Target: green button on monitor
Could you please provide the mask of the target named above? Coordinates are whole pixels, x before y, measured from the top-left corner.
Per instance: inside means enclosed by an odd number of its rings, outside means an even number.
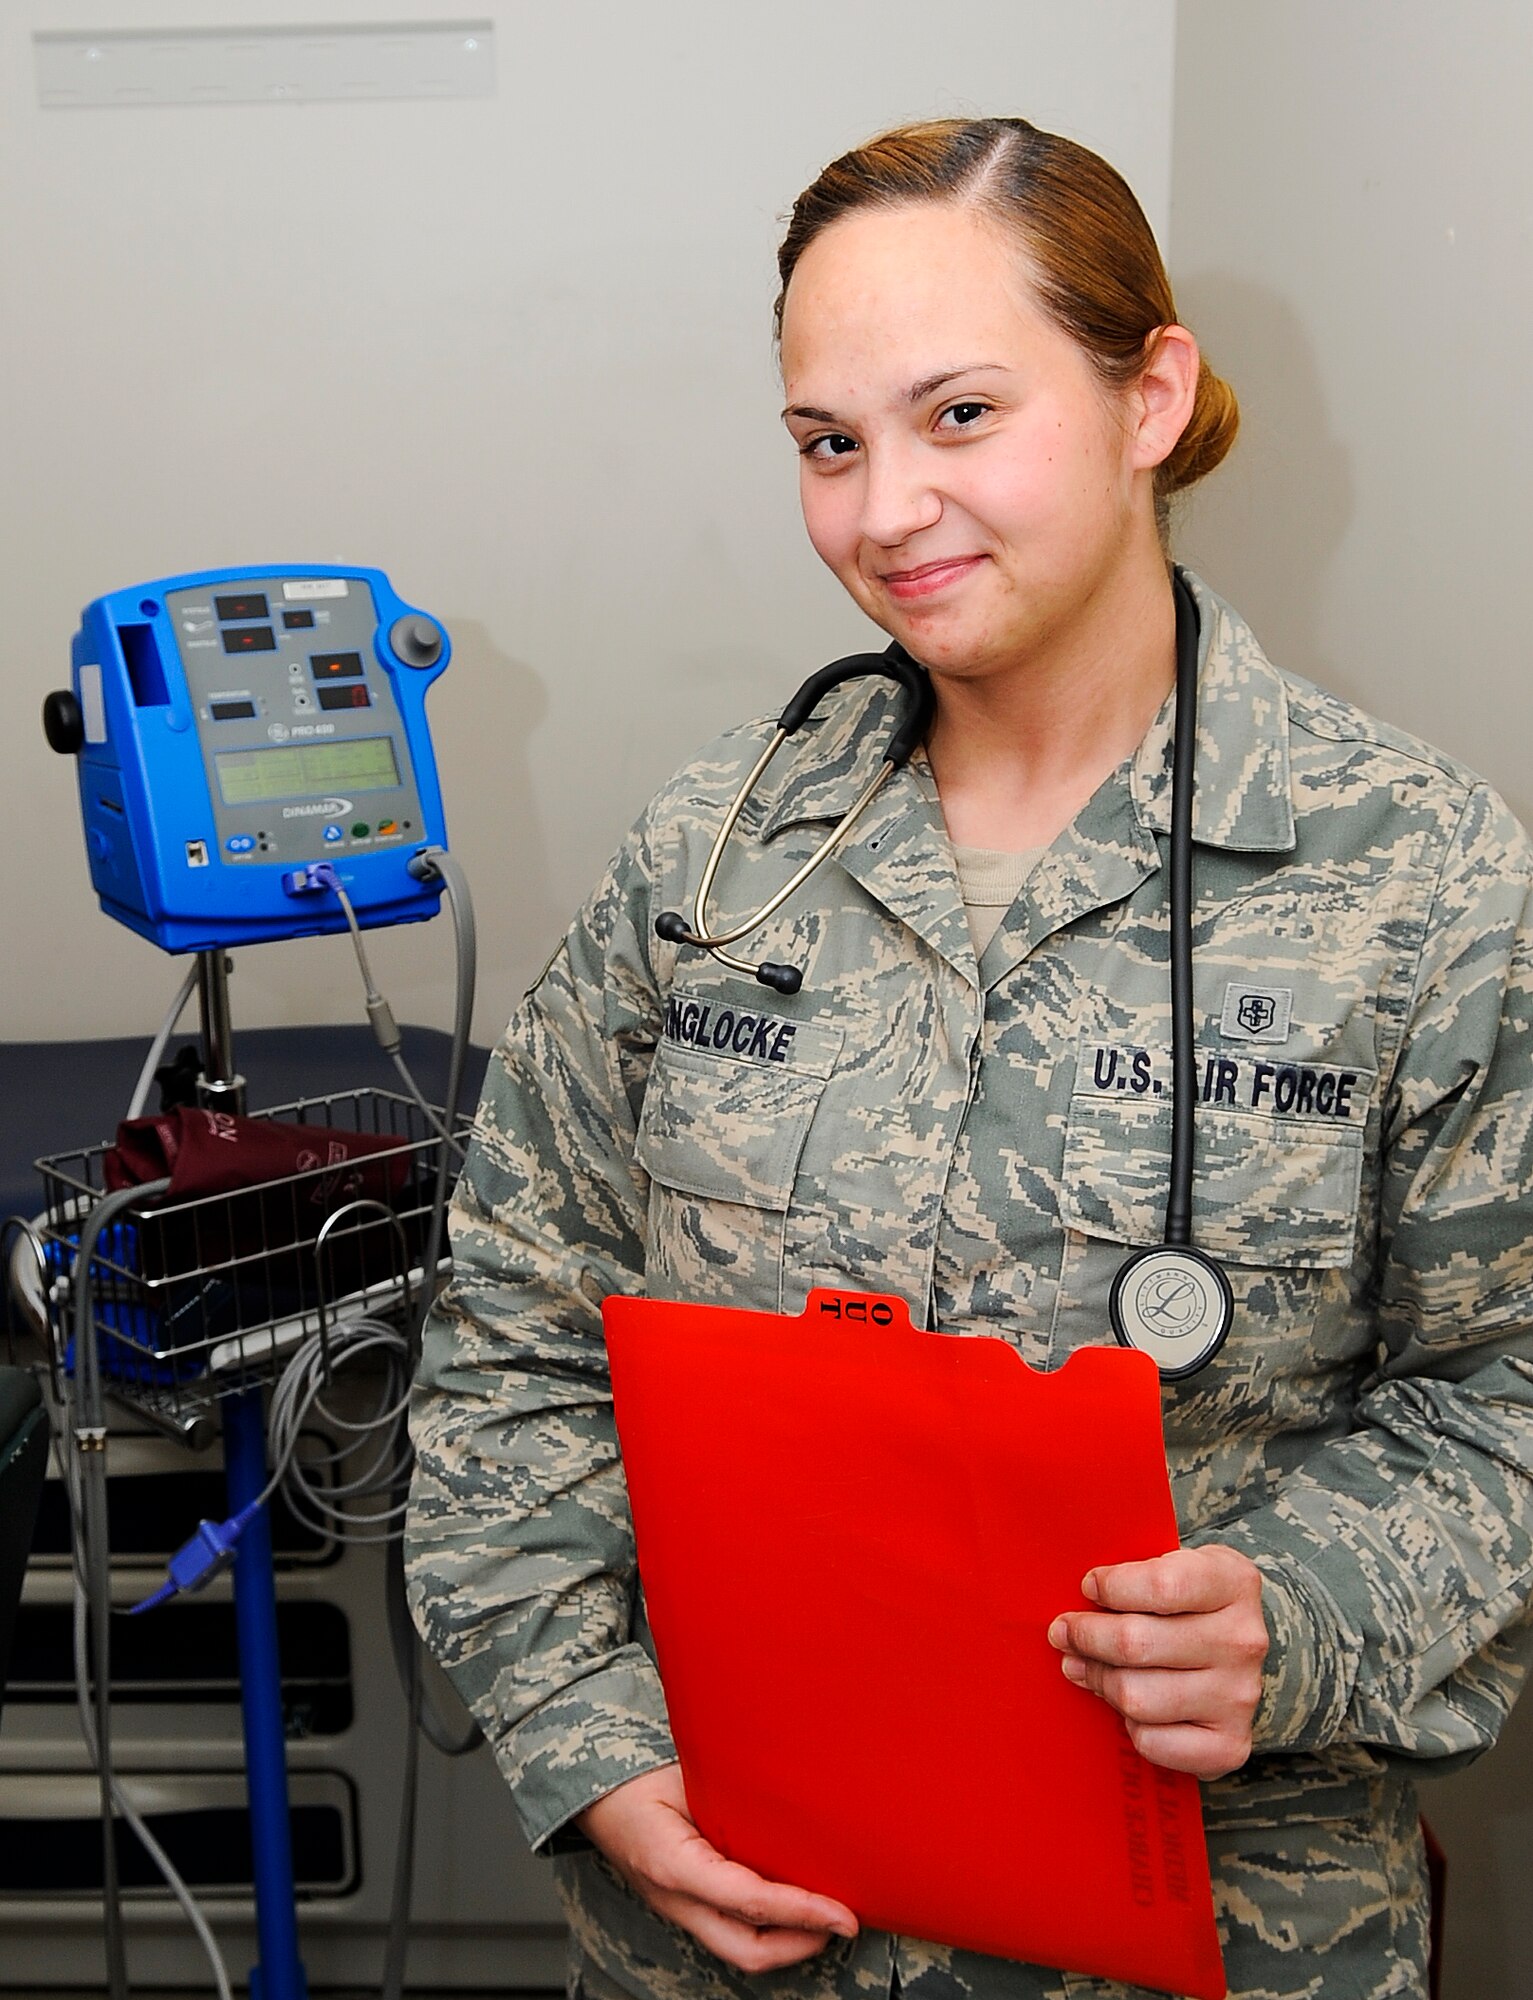
[[[354,838],[364,838],[371,832],[368,823],[358,821],[351,826],[351,833]]]

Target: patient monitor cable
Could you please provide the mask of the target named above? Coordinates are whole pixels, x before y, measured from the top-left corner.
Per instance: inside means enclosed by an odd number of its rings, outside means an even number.
[[[409,1935],[418,1787],[420,1737],[424,1732],[440,1752],[453,1758],[472,1752],[483,1740],[483,1732],[473,1720],[456,1737],[431,1705],[423,1684],[421,1642],[408,1612],[403,1563],[403,1530],[385,1549],[385,1603],[395,1663],[409,1705],[395,1871],[382,1984],[382,2000],[402,2000]],[[458,964],[457,999],[444,1110],[450,1128],[456,1128],[471,1025],[477,970],[476,926],[467,880],[454,859],[443,850],[428,849],[411,864],[413,869],[431,869],[442,877],[454,926]],[[435,1299],[437,1269],[445,1236],[449,1172],[446,1146],[438,1154],[437,1176],[424,1254],[420,1307],[410,1327],[409,1378],[413,1378],[426,1318]],[[401,1506],[407,1500],[409,1454],[397,1490]]]
[[[457,1107],[449,1092],[448,1119],[445,1123],[422,1094],[401,1053],[401,1035],[388,1002],[376,989],[353,906],[338,876],[328,864],[320,864],[311,871],[332,889],[345,915],[364,986],[366,1013],[380,1047],[393,1063],[409,1093],[436,1135],[462,1160],[465,1150],[449,1127]]]
[[[53,1456],[76,1528],[72,1561],[72,1641],[78,1722],[91,1764],[100,1770],[99,1739],[89,1691],[91,1678],[88,1661],[89,1594],[83,1563],[83,1539],[78,1529],[82,1506],[78,1460],[55,1434],[52,1442]],[[167,1884],[203,1948],[220,2000],[234,2000],[228,1971],[206,1918],[178,1870],[140,1815],[114,1774],[109,1777],[112,1802]]]
[[[64,1450],[79,1474],[80,1504],[74,1522],[79,1567],[83,1570],[88,1595],[89,1665],[94,1687],[94,1744],[87,1732],[87,1747],[98,1774],[102,1817],[104,1930],[110,2000],[125,2000],[128,1993],[113,1808],[119,1789],[112,1771],[110,1693],[110,1581],[106,1518],[105,1452],[107,1439],[96,1345],[90,1268],[102,1231],[130,1206],[168,1191],[169,1178],[104,1195],[81,1223],[75,1266],[77,1277],[72,1298],[75,1370],[64,1375]],[[84,1727],[88,1708],[83,1685],[77,1684]],[[85,1664],[83,1647],[76,1650],[76,1672]]]
[[[455,1137],[476,983],[476,931],[466,878],[446,850],[428,847],[409,864],[419,880],[442,879],[455,932],[456,995],[444,1121],[428,1103],[403,1059],[392,1011],[375,986],[351,902],[328,864],[310,869],[313,889],[330,888],[341,902],[363,977],[369,1021],[440,1144],[415,1310],[405,1281],[406,1329],[364,1315],[323,1329],[302,1343],[274,1385],[268,1423],[271,1476],[258,1498],[222,1524],[204,1521],[170,1561],[167,1583],[133,1610],[144,1611],[183,1590],[196,1591],[230,1565],[240,1533],[281,1486],[294,1515],[335,1541],[386,1543],[386,1603],[392,1649],[410,1717],[383,1990],[386,2000],[402,1993],[413,1872],[419,1733],[447,1755],[465,1754],[483,1739],[477,1723],[455,1735],[432,1709],[422,1684],[420,1646],[405,1602],[401,1543],[412,1454],[404,1421],[424,1322],[435,1297],[450,1185],[449,1148],[461,1161],[464,1149]],[[75,1534],[75,1673],[82,1736],[100,1782],[103,1836],[103,1912],[110,2000],[128,2000],[127,1968],[114,1833],[114,1809],[127,1822],[175,1896],[207,1954],[221,2000],[231,2000],[227,1969],[197,1901],[118,1783],[112,1768],[110,1700],[110,1575],[106,1525],[105,1430],[90,1267],[103,1232],[122,1212],[168,1191],[168,1179],[104,1194],[81,1223],[72,1296],[75,1372],[63,1374],[65,1482]],[[370,1464],[348,1482],[325,1489],[309,1481],[297,1449],[304,1421],[315,1410],[357,1439],[319,1461],[335,1468],[372,1432],[381,1438]],[[361,1421],[342,1419],[320,1401],[337,1367],[368,1353],[385,1357],[384,1381],[377,1408]],[[194,967],[167,1012],[136,1085],[129,1116],[141,1115],[153,1077],[195,983]],[[386,1505],[358,1519],[354,1503],[381,1494]]]
[[[139,1074],[126,1115],[130,1121],[141,1116],[170,1038],[198,983],[199,969],[197,961],[193,959],[174,1000],[159,1029]]]
[[[394,1876],[382,1985],[382,2000],[400,2000],[404,1982],[412,1896],[420,1737],[424,1733],[441,1753],[455,1757],[473,1751],[484,1738],[475,1721],[456,1734],[437,1714],[424,1689],[420,1643],[407,1606],[403,1562],[403,1529],[413,1455],[405,1431],[405,1416],[424,1323],[434,1301],[445,1226],[450,1177],[449,1148],[461,1163],[465,1150],[455,1137],[477,977],[476,925],[466,878],[454,859],[443,849],[427,848],[410,863],[411,873],[424,880],[442,879],[454,927],[457,963],[456,1002],[443,1120],[429,1107],[404,1061],[391,1008],[375,986],[355,915],[341,882],[329,864],[314,864],[306,871],[316,885],[330,888],[342,905],[362,976],[368,1016],[381,1049],[390,1057],[412,1097],[441,1141],[424,1251],[419,1311],[409,1317],[407,1338],[400,1341],[403,1387],[394,1418],[399,1449],[395,1454],[385,1535],[385,1608],[396,1671],[407,1702],[408,1716]],[[274,1393],[271,1436],[276,1459],[278,1400],[292,1364]]]

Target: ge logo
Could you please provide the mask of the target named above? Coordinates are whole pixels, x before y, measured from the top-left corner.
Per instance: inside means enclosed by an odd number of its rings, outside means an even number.
[[[1272,998],[1263,994],[1250,993],[1240,997],[1237,1009],[1237,1018],[1241,1026],[1252,1034],[1261,1033],[1271,1027],[1276,1017],[1276,1004]]]

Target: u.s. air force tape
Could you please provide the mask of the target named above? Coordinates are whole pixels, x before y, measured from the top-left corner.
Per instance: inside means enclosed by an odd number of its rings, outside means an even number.
[[[1113,1282],[1109,1302],[1112,1327],[1120,1344],[1148,1353],[1157,1364],[1163,1379],[1176,1380],[1191,1375],[1211,1360],[1226,1339],[1233,1317],[1233,1298],[1227,1277],[1214,1259],[1191,1247],[1159,1245],[1133,1253],[1121,1266]]]

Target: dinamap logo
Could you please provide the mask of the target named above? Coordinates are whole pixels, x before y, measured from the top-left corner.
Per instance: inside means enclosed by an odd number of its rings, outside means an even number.
[[[284,819],[315,816],[330,818],[340,818],[353,811],[353,802],[342,798],[332,797],[320,801],[284,807],[281,814]]]

